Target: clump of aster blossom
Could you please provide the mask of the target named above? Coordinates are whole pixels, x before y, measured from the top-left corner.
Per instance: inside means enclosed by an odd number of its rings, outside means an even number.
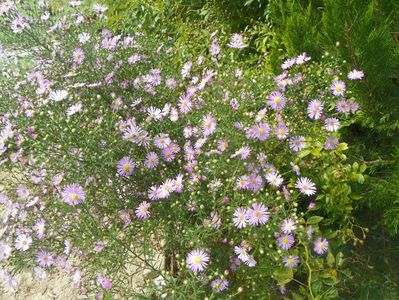
[[[241,49],[248,47],[242,35],[234,33],[224,47],[216,31],[210,35],[209,53],[187,59],[181,67],[172,65],[180,50],[174,47],[172,37],[152,49],[151,40],[140,26],[127,35],[100,28],[93,17],[106,18],[107,7],[97,4],[87,17],[81,9],[57,22],[55,13],[41,13],[40,25],[52,39],[51,51],[38,60],[35,68],[14,81],[8,91],[18,108],[0,117],[0,163],[22,167],[30,181],[16,190],[16,200],[0,194],[0,202],[6,212],[8,237],[0,242],[0,261],[12,264],[13,260],[31,255],[36,277],[46,278],[52,269],[69,271],[74,286],[83,290],[96,282],[98,286],[98,299],[108,296],[110,289],[129,290],[113,267],[123,265],[131,259],[130,255],[152,259],[147,252],[167,250],[173,259],[172,266],[186,266],[186,271],[178,269],[182,280],[173,281],[173,292],[183,299],[190,297],[179,284],[201,283],[201,296],[225,292],[225,298],[237,297],[232,288],[253,281],[245,296],[271,298],[261,286],[265,279],[255,275],[268,268],[268,275],[284,266],[305,277],[309,271],[300,264],[309,249],[320,256],[328,251],[328,240],[318,237],[324,228],[305,226],[304,214],[325,208],[323,201],[316,205],[317,184],[324,190],[329,188],[320,173],[336,168],[344,172],[337,157],[341,124],[345,127],[359,108],[351,88],[354,82],[347,83],[332,70],[326,72],[324,63],[305,64],[311,59],[306,53],[283,60],[281,74],[271,78],[259,75],[257,70],[231,58]],[[11,30],[18,34],[35,25],[26,12],[19,17],[14,9],[0,3],[0,14],[7,17],[12,10]],[[364,77],[363,71],[354,70],[346,75],[350,81]],[[51,201],[59,190],[63,201],[71,206],[61,210],[59,201]],[[81,269],[77,269],[69,257],[85,261]],[[13,279],[0,271],[0,275],[13,285]],[[312,201],[297,206],[306,196]],[[64,42],[66,32],[74,44]],[[71,7],[78,7],[81,1],[71,1]],[[151,273],[161,271],[151,264]],[[287,288],[281,284],[281,290],[287,294]],[[318,258],[321,269],[324,257]],[[165,292],[160,298],[171,296]],[[76,182],[85,182],[84,188]],[[296,287],[293,280],[288,286]]]

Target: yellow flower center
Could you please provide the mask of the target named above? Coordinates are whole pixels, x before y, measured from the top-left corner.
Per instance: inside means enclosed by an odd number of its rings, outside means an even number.
[[[282,100],[281,97],[275,97],[274,100],[275,105],[276,104],[280,104]]]
[[[130,170],[130,165],[128,164],[124,164],[123,168],[125,172],[129,172]]]
[[[70,197],[72,201],[77,201],[78,200],[78,196],[75,192],[73,195],[72,193]]]
[[[201,257],[198,256],[194,258],[194,262],[197,264],[201,264],[202,260]]]

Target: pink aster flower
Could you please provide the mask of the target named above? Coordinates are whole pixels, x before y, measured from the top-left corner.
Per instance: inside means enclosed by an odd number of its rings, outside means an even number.
[[[294,237],[290,234],[284,234],[278,238],[278,243],[280,247],[284,250],[286,250],[290,249],[293,245],[295,241]]]
[[[243,160],[247,159],[250,156],[251,152],[251,148],[248,146],[243,146],[234,153],[231,157],[234,158],[238,156],[240,156],[240,159]]]
[[[168,162],[172,162],[175,158],[175,153],[171,147],[172,146],[168,146],[168,147],[162,150],[162,156],[164,160],[164,161]]]
[[[1,242],[0,243],[0,261],[3,261],[8,259],[11,255],[11,248],[8,244]]]
[[[83,188],[79,185],[74,183],[65,187],[61,193],[63,200],[70,205],[73,206],[77,205],[81,203],[85,200],[85,194]]]
[[[323,109],[323,103],[318,99],[313,99],[309,104],[307,109],[308,115],[310,118],[315,120],[320,119]]]
[[[112,288],[112,282],[109,278],[101,276],[99,276],[96,281],[97,283],[98,284],[104,289],[108,291],[109,290]]]
[[[152,201],[158,200],[161,199],[161,193],[162,191],[160,187],[156,186],[151,186],[148,192],[148,198]]]
[[[147,202],[148,201],[144,201],[136,208],[135,212],[136,216],[140,219],[146,219],[150,217],[150,212],[149,210],[151,203]]]
[[[129,213],[125,210],[121,210],[119,213],[120,220],[121,219],[124,223],[123,228],[125,228],[131,224],[131,217]]]
[[[189,61],[185,63],[182,68],[181,72],[182,78],[186,78],[190,77],[192,65],[192,63],[193,62]]]
[[[73,53],[73,61],[78,64],[80,64],[84,61],[85,57],[85,55],[82,49],[80,48],[76,48]]]
[[[290,268],[295,268],[297,265],[299,261],[299,260],[298,256],[294,255],[289,255],[291,256],[287,256],[283,258],[284,264],[285,262],[285,267]]]
[[[253,191],[256,192],[263,188],[264,186],[264,182],[261,176],[256,174],[251,174],[248,178],[248,183],[247,187],[248,189]]]
[[[340,125],[340,123],[338,119],[336,118],[327,118],[325,121],[325,127],[327,131],[332,132],[337,131],[339,129]]]
[[[311,59],[306,53],[301,53],[303,54],[298,55],[296,59],[296,64],[300,65],[303,64]]]
[[[72,282],[74,287],[79,287],[82,280],[82,271],[79,269],[75,269],[72,274]]]
[[[158,165],[159,161],[158,155],[154,152],[151,152],[146,155],[145,165],[149,168],[151,169],[156,167]]]
[[[334,81],[331,86],[330,88],[333,94],[333,95],[338,96],[343,96],[346,90],[346,84],[342,81]]]
[[[360,80],[364,77],[364,73],[363,71],[354,69],[353,71],[352,69],[352,71],[348,73],[348,79],[353,80]]]
[[[297,180],[295,187],[300,190],[300,192],[308,196],[314,195],[316,193],[316,189],[315,185],[310,179],[305,177],[302,177]]]
[[[282,188],[282,192],[284,197],[286,201],[290,201],[291,197],[291,195],[289,191],[286,186],[283,186]]]
[[[238,176],[235,187],[238,189],[247,189],[249,184],[248,180],[248,176],[246,175],[244,175],[239,177]]]
[[[223,151],[227,150],[228,146],[228,141],[226,140],[219,140],[217,143],[217,149],[221,152],[225,152]]]
[[[337,138],[332,135],[328,136],[330,137],[327,137],[324,147],[327,150],[332,150],[336,148],[338,146],[339,142]]]
[[[202,122],[202,126],[203,134],[206,136],[212,135],[216,130],[217,122],[215,118],[211,115],[209,114],[205,116],[204,115]]]
[[[170,179],[168,179],[164,181],[160,187],[160,192],[161,190],[159,197],[162,199],[168,198],[171,193],[175,191],[175,189],[176,189],[174,180]]]
[[[27,199],[29,195],[29,190],[25,187],[27,186],[21,185],[20,184],[17,188],[16,192],[18,197],[22,199]]]
[[[122,176],[129,177],[133,172],[134,168],[134,164],[132,160],[128,157],[124,157],[118,162],[117,167],[118,174]]]
[[[171,90],[173,90],[177,87],[177,83],[176,80],[172,79],[167,79],[165,85],[166,83],[167,88]]]
[[[64,100],[68,95],[69,93],[65,90],[54,90],[56,91],[51,91],[49,95],[49,98],[54,101],[57,102]]]
[[[245,208],[240,207],[236,209],[233,214],[233,225],[240,229],[246,227],[248,222],[247,215],[247,209]]]
[[[114,38],[109,37],[105,37],[102,41],[101,44],[104,49],[109,49],[107,50],[115,49],[117,46],[117,40],[114,36]]]
[[[196,273],[199,272],[203,272],[206,268],[209,262],[210,258],[207,252],[206,252],[201,249],[196,249],[194,250],[193,250],[187,255],[186,260],[188,267],[191,271]]]
[[[192,200],[190,200],[186,202],[186,204],[187,210],[191,212],[196,210],[197,208],[197,202]]]
[[[292,170],[297,174],[295,175],[300,176],[301,172],[300,174],[300,170],[299,166],[292,162],[290,162],[290,164],[292,168]]]
[[[338,112],[348,114],[351,110],[350,103],[351,102],[344,98],[339,100],[336,103],[336,109]]]
[[[171,140],[167,134],[162,133],[155,136],[154,140],[154,144],[156,148],[163,149],[167,148],[171,143]]]
[[[218,278],[211,282],[211,286],[213,290],[213,291],[218,292],[216,293],[222,292],[228,288],[229,283],[226,279]]]
[[[290,233],[297,228],[296,225],[295,221],[290,218],[288,219],[283,220],[282,225],[281,223],[281,228],[282,232],[286,234]]]
[[[251,127],[251,132],[254,137],[255,138],[261,141],[264,141],[269,137],[270,129],[268,125],[264,123],[260,123],[262,124],[253,125],[255,126]]]
[[[294,58],[288,58],[290,59],[286,59],[281,66],[281,67],[283,70],[287,70],[289,69],[296,64],[296,59]]]
[[[91,37],[89,33],[83,32],[84,33],[81,33],[78,35],[78,39],[81,44],[85,44],[89,41]]]
[[[184,183],[183,185],[184,180],[184,176],[182,174],[178,174],[173,182],[174,187],[174,191],[177,193],[181,193],[182,192],[184,188]]]
[[[237,33],[234,33],[231,37],[229,43],[226,45],[231,48],[240,49],[248,47],[249,46],[244,43],[244,39],[243,36]]]
[[[291,149],[297,152],[301,151],[306,145],[305,138],[302,136],[295,136],[291,138],[289,144]]]
[[[54,264],[54,259],[52,254],[44,251],[40,251],[37,255],[37,261],[41,267],[45,267],[43,268],[49,267]]]
[[[216,38],[215,37],[212,41],[211,45],[209,50],[211,55],[214,56],[218,55],[220,53],[221,49]]]
[[[273,92],[269,95],[267,103],[271,108],[277,111],[279,111],[283,109],[286,103],[286,99],[284,95],[281,93],[277,91],[276,91],[274,92]]]
[[[186,96],[182,96],[179,98],[178,107],[181,113],[185,114],[191,111],[193,106],[193,104],[191,100],[185,95]]]
[[[314,249],[313,247],[314,252],[320,255],[321,255],[327,252],[328,248],[329,248],[329,244],[327,240],[320,237],[318,237],[314,242]]]
[[[265,177],[268,183],[273,186],[275,187],[279,187],[283,183],[283,179],[281,175],[276,172],[271,172],[267,173],[266,177]]]
[[[248,254],[247,249],[244,245],[239,245],[241,246],[235,246],[234,251],[237,256],[238,254],[238,258],[242,261],[245,262],[249,260],[250,255]]]
[[[266,224],[269,219],[269,217],[270,213],[268,212],[266,207],[262,204],[257,203],[253,203],[251,209],[250,207],[247,211],[247,216],[248,222],[249,224],[259,226],[257,225],[262,225]]]
[[[289,128],[284,124],[286,123],[279,123],[279,124],[276,128],[276,135],[277,139],[282,140],[286,139],[287,138],[289,133]]]
[[[48,276],[45,270],[41,267],[36,266],[35,268],[34,266],[34,272],[36,277],[43,280],[48,278]]]
[[[45,220],[41,218],[42,219],[37,220],[33,229],[35,231],[38,238],[38,239],[42,239],[44,235],[45,229]]]
[[[117,111],[121,110],[123,107],[124,103],[121,97],[118,97],[114,100],[113,101],[110,106],[111,109]]]
[[[359,108],[359,104],[357,102],[353,101],[349,101],[350,111],[351,113],[355,113]]]

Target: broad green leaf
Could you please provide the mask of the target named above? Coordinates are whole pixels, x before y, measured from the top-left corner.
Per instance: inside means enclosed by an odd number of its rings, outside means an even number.
[[[343,265],[344,261],[344,256],[342,252],[339,252],[336,256],[336,265],[339,267]]]
[[[293,278],[293,270],[289,268],[284,268],[286,269],[279,269],[275,271],[274,272],[273,274],[275,279],[277,280],[280,285],[284,285],[289,283]]]
[[[365,183],[364,182],[364,176],[362,174],[358,174],[357,177],[357,182],[361,184]]]
[[[333,266],[335,262],[335,258],[333,254],[329,251],[327,257],[327,262],[330,267],[332,267]]]
[[[304,150],[300,152],[298,156],[299,158],[303,158],[310,154],[311,152],[311,150],[307,149],[308,150]]]
[[[359,171],[362,173],[364,173],[367,168],[367,165],[366,164],[362,164],[360,167]]]
[[[317,224],[324,219],[323,217],[319,216],[314,216],[310,217],[307,221],[307,224],[312,225]]]

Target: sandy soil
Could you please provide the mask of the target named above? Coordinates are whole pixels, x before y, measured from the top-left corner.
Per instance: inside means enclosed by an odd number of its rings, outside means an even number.
[[[62,300],[66,300],[87,299],[84,297],[79,297],[75,288],[73,288],[69,276],[65,274],[61,274],[53,275],[47,279],[43,280],[38,279],[28,272],[24,272],[18,276],[19,283],[17,292],[13,293],[7,292],[0,296],[0,300],[52,300],[56,299]]]

